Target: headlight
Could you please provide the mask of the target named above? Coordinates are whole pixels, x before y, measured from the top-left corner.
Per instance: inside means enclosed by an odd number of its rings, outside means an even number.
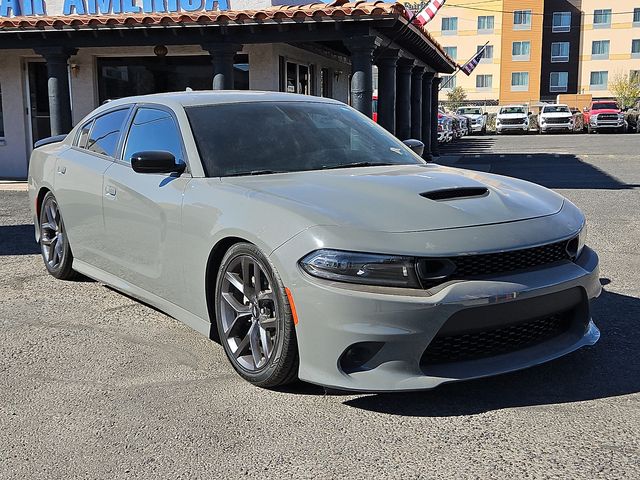
[[[546,119],[545,118],[541,118],[540,121],[541,125],[542,124],[546,123]]]
[[[299,263],[302,269],[312,276],[329,280],[369,285],[411,288],[421,288],[416,271],[416,259],[411,257],[341,251],[335,250],[322,249],[313,252],[301,259]]]
[[[578,239],[578,245],[576,258],[579,257],[583,250],[586,243],[587,230],[587,226],[586,222],[585,222],[583,227],[579,234]]]
[[[587,231],[587,226],[585,222],[582,228],[577,237],[575,237],[567,243],[567,252],[574,260],[578,258],[582,252],[585,246]]]
[[[624,120],[624,114],[618,114],[618,120]]]
[[[597,123],[597,115],[594,115],[590,117],[590,123],[594,124]]]

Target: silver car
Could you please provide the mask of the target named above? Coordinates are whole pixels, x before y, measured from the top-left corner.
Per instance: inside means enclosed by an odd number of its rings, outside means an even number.
[[[69,279],[81,273],[158,308],[221,343],[233,367],[245,380],[269,388],[299,379],[338,389],[369,391],[413,390],[516,370],[550,360],[596,342],[600,334],[590,317],[589,302],[600,293],[597,254],[585,245],[585,217],[571,202],[543,187],[512,178],[427,164],[418,154],[420,142],[403,143],[354,109],[333,100],[287,94],[252,92],[187,92],[120,99],[101,106],[78,124],[65,139],[53,139],[35,149],[30,162],[29,189],[36,230],[46,268],[56,278]]]

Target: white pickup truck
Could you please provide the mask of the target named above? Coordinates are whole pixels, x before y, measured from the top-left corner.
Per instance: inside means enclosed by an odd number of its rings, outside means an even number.
[[[542,134],[552,131],[557,131],[574,132],[574,118],[568,106],[563,104],[551,104],[542,107],[539,117],[539,132]]]
[[[467,117],[470,121],[470,127],[471,133],[479,133],[483,134],[486,133],[486,115],[483,111],[481,107],[459,107],[456,112],[457,115]]]
[[[496,121],[496,130],[497,134],[501,134],[506,131],[513,131],[527,133],[529,130],[529,113],[527,107],[523,105],[508,105],[500,108]]]

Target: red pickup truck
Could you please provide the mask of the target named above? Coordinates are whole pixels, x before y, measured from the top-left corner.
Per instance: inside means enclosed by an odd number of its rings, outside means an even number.
[[[600,101],[593,101],[589,107],[584,109],[583,118],[584,116],[584,125],[588,132],[591,133],[608,130],[614,130],[622,134],[626,129],[625,116],[615,101],[609,101],[604,100]]]

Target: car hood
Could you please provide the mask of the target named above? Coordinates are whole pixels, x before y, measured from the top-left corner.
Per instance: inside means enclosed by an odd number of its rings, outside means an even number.
[[[559,118],[572,117],[572,114],[568,112],[549,112],[545,113],[541,113],[540,116],[543,118]]]
[[[498,114],[497,117],[499,119],[513,119],[526,118],[527,116],[526,114],[518,113],[510,113],[508,114]]]
[[[604,113],[609,114],[617,114],[621,113],[621,110],[613,109],[599,109],[597,110],[593,110],[591,111],[591,115],[595,115]]]
[[[563,197],[543,187],[513,178],[429,164],[355,168],[288,173],[247,177],[226,177],[222,181],[248,190],[252,198],[282,207],[305,217],[309,225],[341,225],[376,231],[395,232],[424,231],[466,227],[515,221],[555,214],[561,209],[564,201]],[[488,189],[484,195],[440,200],[425,198],[434,192],[443,193],[443,190],[461,188]]]

